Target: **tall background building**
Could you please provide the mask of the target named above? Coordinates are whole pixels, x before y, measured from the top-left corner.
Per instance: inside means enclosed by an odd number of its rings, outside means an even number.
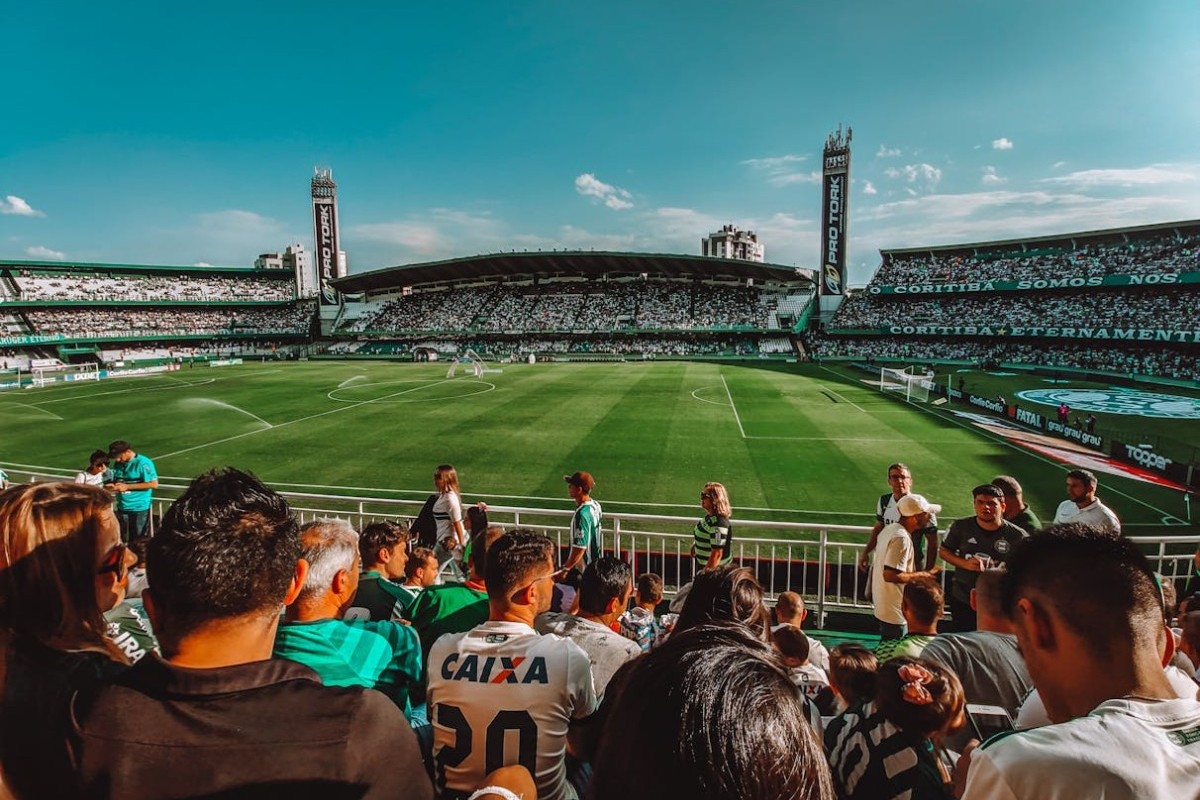
[[[765,249],[753,231],[742,231],[731,225],[724,225],[720,231],[710,234],[701,241],[701,255],[705,256],[760,262],[765,262]]]
[[[318,288],[315,271],[313,267],[312,254],[306,250],[302,243],[294,243],[288,245],[282,253],[263,253],[253,262],[256,269],[282,269],[291,270],[295,276],[296,294],[297,298],[312,298],[317,296]],[[339,262],[344,263],[344,256],[339,258]]]

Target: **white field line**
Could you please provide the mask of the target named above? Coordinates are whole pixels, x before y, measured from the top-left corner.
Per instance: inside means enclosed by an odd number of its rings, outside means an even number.
[[[823,391],[827,391],[853,406],[862,413],[870,413],[840,393],[823,385],[818,384],[818,388],[822,389]]]
[[[173,390],[210,384],[216,381],[216,377],[193,382],[177,381],[174,385],[144,386],[100,392],[93,392],[67,397],[42,401],[36,404],[41,405],[90,399],[96,397],[130,393],[169,390]]]
[[[697,393],[713,387],[715,386],[705,386],[694,390],[691,392],[691,396],[695,399],[699,401],[725,407],[729,404],[724,404],[701,397]]]
[[[0,412],[6,408],[11,407],[15,408],[18,407],[31,409],[42,413],[49,416],[55,420],[62,421],[62,417],[37,405],[14,402],[5,402],[0,404]]]
[[[914,408],[922,412],[952,423],[960,427],[990,439],[1018,452],[1052,466],[1063,468],[1063,463],[1024,448],[1000,436],[954,418],[950,415],[937,414],[932,410],[917,404],[913,404]],[[1124,497],[1155,512],[1163,515],[1163,523],[1167,524],[1168,519],[1174,520],[1179,523],[1184,523],[1179,517],[1138,498],[1107,485],[1104,491]],[[834,374],[827,367],[821,368]]]
[[[354,409],[365,405],[374,403],[422,389],[448,382],[452,379],[447,379],[430,384],[427,384],[364,401],[289,421],[276,424],[272,427],[248,432],[212,441],[173,452],[163,455],[155,456],[153,460],[158,461],[211,446],[255,435],[270,430],[274,430],[294,424]]]
[[[728,398],[729,400],[729,405],[732,410],[740,432],[743,439],[747,438],[737,410],[733,400],[728,386],[723,374],[721,374],[721,380]]]

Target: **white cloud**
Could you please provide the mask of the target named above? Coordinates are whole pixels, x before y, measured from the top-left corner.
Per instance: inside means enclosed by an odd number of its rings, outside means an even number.
[[[1053,169],[1058,169],[1066,165],[1067,162],[1063,160],[1060,160],[1051,165]]]
[[[881,143],[879,148],[875,155],[878,158],[896,157],[901,155],[901,150],[898,148],[889,148]]]
[[[817,171],[802,172],[795,169],[795,165],[807,160],[807,156],[791,154],[781,156],[747,159],[740,162],[742,165],[749,166],[752,170],[764,174],[771,185],[779,187],[797,184],[821,184],[821,174]]]
[[[1007,182],[1007,178],[1002,176],[997,173],[996,167],[992,166],[986,166],[982,169],[983,173],[981,180],[984,185],[999,185]]]
[[[799,163],[807,160],[807,156],[795,154],[787,154],[782,156],[758,158],[747,159],[740,162],[743,165],[749,166],[754,169],[771,171],[783,169],[788,169],[789,165]]]
[[[862,190],[865,195],[873,196],[878,194],[878,191],[874,185],[871,181],[865,181],[864,185]]]
[[[64,252],[58,251],[38,245],[25,248],[25,253],[32,258],[44,260],[64,260],[66,256]]]
[[[888,168],[884,173],[887,177],[895,179],[902,179],[907,183],[916,185],[928,191],[932,191],[940,181],[942,176],[942,170],[927,163],[905,165],[901,168]]]
[[[1001,137],[992,141],[992,148],[996,150],[1011,150],[1014,146],[1012,141],[1005,137]]]
[[[1192,164],[1155,164],[1144,167],[1136,168],[1097,169],[1078,171],[1062,176],[1044,179],[1043,183],[1063,185],[1081,188],[1155,186],[1190,183],[1200,179],[1200,165]]]
[[[191,266],[198,267],[210,267],[213,265],[203,261],[198,261]]]
[[[626,190],[600,181],[593,173],[583,173],[575,178],[574,184],[577,192],[582,195],[596,198],[602,200],[607,207],[614,210],[624,210],[634,206],[630,201],[631,193]]]
[[[32,217],[45,217],[44,213],[32,208],[23,198],[13,195],[7,195],[5,199],[0,199],[0,214],[5,215],[27,216]]]

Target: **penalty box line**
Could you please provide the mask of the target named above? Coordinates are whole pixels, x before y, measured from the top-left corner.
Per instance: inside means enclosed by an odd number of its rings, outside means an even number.
[[[263,428],[197,445],[155,457],[155,461],[161,460],[219,444],[274,430],[291,425],[350,410],[363,406],[406,394],[423,388],[427,388],[449,382],[454,379],[445,379],[431,384],[426,384],[390,394],[319,413],[277,424],[269,428]]]

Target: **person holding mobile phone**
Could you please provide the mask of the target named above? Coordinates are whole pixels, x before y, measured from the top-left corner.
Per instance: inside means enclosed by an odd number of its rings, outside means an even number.
[[[1002,584],[1002,601],[1051,724],[990,739],[958,763],[965,774],[965,800],[1102,797],[1111,800],[1173,800],[1196,797],[1200,784],[1200,700],[1177,697],[1161,664],[1169,650],[1161,597],[1150,562],[1134,543],[1114,532],[1072,524],[1053,525],[1023,543],[1012,553]]]
[[[971,631],[977,628],[976,615],[970,604],[970,595],[980,572],[987,569],[1000,566],[1019,542],[1028,536],[1025,530],[1004,519],[1005,499],[1002,489],[991,484],[983,484],[972,489],[975,516],[956,520],[950,527],[939,551],[941,558],[955,568],[949,598],[952,617],[949,629],[955,631]]]

